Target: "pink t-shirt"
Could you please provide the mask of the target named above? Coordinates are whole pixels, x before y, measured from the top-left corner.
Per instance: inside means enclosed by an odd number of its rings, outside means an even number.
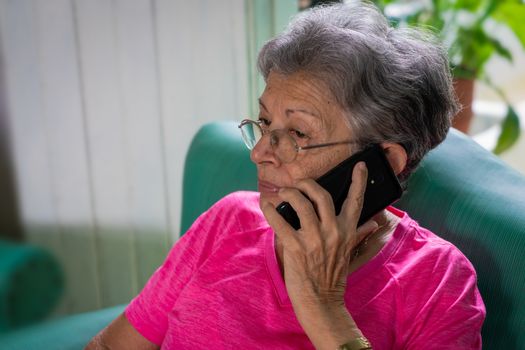
[[[127,307],[125,315],[134,328],[147,339],[165,349],[314,349],[296,318],[281,275],[274,247],[274,235],[258,206],[259,194],[252,192],[236,192],[225,197],[198,218],[186,234],[175,244],[164,263],[153,275],[143,290]],[[481,349],[480,331],[485,315],[485,309],[476,284],[476,274],[471,264],[455,246],[421,227],[406,214],[393,208],[388,209],[402,218],[389,241],[373,259],[349,276],[345,298],[346,306],[358,326],[376,349]]]

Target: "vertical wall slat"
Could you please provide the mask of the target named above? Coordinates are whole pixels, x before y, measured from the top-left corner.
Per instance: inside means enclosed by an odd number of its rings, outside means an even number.
[[[80,90],[80,78],[72,8],[69,0],[55,0],[43,2],[39,1],[34,2],[36,12],[35,27],[37,35],[38,57],[40,71],[43,106],[40,112],[46,120],[46,131],[49,136],[49,143],[51,167],[54,184],[54,196],[59,226],[62,232],[62,237],[65,261],[63,265],[66,272],[66,280],[71,296],[70,311],[75,312],[94,309],[100,306],[100,298],[96,292],[98,283],[97,274],[97,253],[95,249],[90,175],[84,127],[82,98]]]
[[[173,204],[170,209],[171,231],[177,237],[180,229],[180,221],[182,186],[182,173],[185,156],[192,137],[203,123],[214,120],[239,119],[249,112],[246,97],[248,86],[246,75],[246,32],[238,29],[244,25],[244,0],[235,0],[218,2],[209,0],[186,1],[157,0],[156,5],[157,31],[159,59],[162,113],[166,146],[167,170],[169,185],[168,191],[170,200]]]
[[[198,1],[185,2],[183,7],[180,1],[158,0],[155,2],[156,34],[158,45],[159,82],[161,94],[161,112],[164,128],[163,132],[164,136],[166,164],[166,172],[168,188],[166,189],[170,203],[169,214],[171,227],[169,227],[175,241],[179,235],[182,188],[182,170],[184,162],[184,155],[188,148],[191,137],[198,128],[198,124],[191,121],[194,114],[194,102],[191,97],[191,93],[198,78],[192,74],[192,62],[195,55],[192,45],[194,39],[192,23],[200,23],[200,19],[195,19],[196,8]]]
[[[128,167],[130,180],[133,185],[130,189],[130,210],[134,231],[135,242],[133,254],[135,259],[137,279],[134,292],[138,292],[137,287],[142,287],[155,269],[165,258],[167,251],[167,229],[164,169],[161,146],[160,112],[155,37],[151,0],[116,0],[116,24],[119,70],[121,82],[120,89],[122,96],[127,133],[129,161]]]
[[[273,0],[274,5],[273,8],[273,16],[274,20],[273,23],[273,27],[274,35],[284,31],[293,16],[298,13],[298,0]]]
[[[57,214],[53,194],[48,135],[44,131],[46,127],[45,119],[41,113],[43,98],[41,88],[40,72],[38,58],[34,8],[32,0],[9,1],[3,0],[0,3],[0,30],[2,46],[1,53],[3,57],[5,75],[7,111],[10,129],[12,157],[15,168],[17,190],[25,234],[29,242],[45,247],[49,250],[61,261],[65,261],[59,228],[57,224]],[[58,313],[67,313],[68,294]]]
[[[180,0],[49,0],[0,0],[3,51],[10,51],[6,57],[7,85],[16,165],[25,225],[29,231],[38,227],[34,235],[57,252],[66,271],[68,287],[67,312],[77,312],[128,301],[146,281],[166,256],[168,241],[178,238],[181,211],[182,175],[185,156],[192,137],[203,123],[214,120],[239,119],[248,114],[247,49],[244,0],[201,0],[189,2]]]
[[[249,46],[248,50],[249,82],[249,92],[250,116],[255,117],[258,112],[258,105],[257,100],[264,89],[264,82],[257,69],[256,62],[258,53],[260,49],[264,44],[273,34],[273,20],[273,12],[272,1],[266,1],[246,0],[247,13],[246,14],[246,30],[249,36],[248,41]]]
[[[234,19],[232,14],[244,6],[242,1],[210,1],[198,1],[199,5],[191,17],[199,23],[199,26],[183,23],[192,29],[192,35],[193,39],[191,43],[193,54],[191,68],[193,88],[190,92],[195,105],[192,118],[197,118],[203,123],[219,119],[228,119],[233,120],[241,118],[238,106],[246,106],[246,101],[235,93],[240,90],[237,86],[246,84],[243,80],[236,80],[236,78],[245,76],[245,60],[241,61],[237,57],[243,57],[245,52],[244,46],[238,44],[232,39],[236,39],[244,43],[245,39],[234,32]],[[238,69],[243,74],[237,74]]]
[[[292,16],[298,13],[298,5],[296,0],[269,0],[265,1],[251,0],[246,0],[246,31],[249,35],[248,40],[248,59],[249,97],[249,109],[252,116],[256,116],[258,112],[258,106],[257,99],[264,90],[265,84],[257,69],[256,64],[258,53],[266,41],[285,29],[287,24]]]
[[[46,134],[41,131],[45,129],[45,121],[41,114],[42,98],[39,65],[37,55],[34,21],[34,14],[32,0],[11,1],[4,0],[0,2],[0,33],[2,37],[2,51],[6,81],[7,104],[11,137],[15,163],[18,189],[25,228],[31,230],[32,223],[56,228],[56,217],[53,204],[51,188],[51,179],[48,149],[48,142]]]
[[[103,306],[114,305],[128,301],[133,295],[135,273],[132,260],[133,240],[133,227],[131,222],[129,164],[129,152],[126,131],[127,125],[124,113],[124,102],[120,92],[122,83],[120,77],[117,38],[116,11],[112,1],[98,0],[78,0],[73,3],[77,25],[85,109],[88,144],[92,167],[94,212],[98,242],[98,254],[100,258],[99,276],[101,287],[101,302]]]
[[[232,85],[232,91],[231,89],[234,116],[230,119],[245,119],[249,112],[250,107],[249,98],[249,80],[248,75],[249,71],[248,52],[248,37],[246,27],[246,8],[244,0],[230,0],[229,20],[231,24],[230,33],[225,40],[230,46],[231,63],[234,74],[231,81]]]

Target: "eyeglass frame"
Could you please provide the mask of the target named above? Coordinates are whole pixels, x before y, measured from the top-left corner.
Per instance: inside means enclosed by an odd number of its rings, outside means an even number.
[[[299,146],[296,141],[293,137],[286,133],[284,134],[290,138],[293,142],[294,147],[296,151],[294,158],[288,162],[295,160],[299,151],[305,150],[325,147],[337,145],[348,144],[353,144],[357,142],[353,140],[340,141],[324,143],[312,145],[303,146]],[[252,147],[248,146],[248,144],[245,139],[244,132],[242,131],[242,127],[247,124],[254,124],[260,129],[262,137],[267,134],[271,134],[277,131],[283,130],[285,129],[264,130],[261,125],[263,121],[261,120],[245,119],[240,122],[238,126],[239,130],[240,129],[243,140],[246,146],[249,150],[253,150],[255,146],[260,140]],[[270,144],[273,146],[271,142],[272,139],[270,137]]]

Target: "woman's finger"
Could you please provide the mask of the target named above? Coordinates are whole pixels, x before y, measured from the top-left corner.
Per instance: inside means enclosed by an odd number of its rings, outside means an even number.
[[[368,176],[368,171],[364,162],[358,162],[354,168],[352,174],[352,181],[347,198],[344,201],[340,215],[345,225],[350,225],[356,228],[360,217],[363,205]]]
[[[300,248],[300,243],[297,238],[296,232],[276,210],[271,202],[263,203],[262,208],[263,213],[266,219],[279,239],[283,244],[284,247],[291,249],[296,249]]]
[[[298,189],[292,188],[281,188],[279,192],[279,197],[284,201],[288,202],[296,212],[300,220],[301,224],[301,229],[304,231],[305,228],[311,228],[319,226],[319,218],[318,218],[314,208],[312,202],[301,193]]]
[[[308,196],[312,203],[320,221],[325,223],[335,218],[335,209],[331,194],[315,181],[311,179],[305,179],[297,182],[295,185],[298,189]]]

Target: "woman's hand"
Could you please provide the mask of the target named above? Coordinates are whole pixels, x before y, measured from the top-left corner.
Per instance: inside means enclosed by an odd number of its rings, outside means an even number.
[[[282,245],[282,262],[286,287],[299,321],[313,342],[317,346],[312,336],[327,340],[318,333],[324,329],[332,333],[342,326],[345,330],[344,341],[352,338],[351,331],[359,337],[360,333],[346,310],[344,303],[344,296],[349,268],[354,248],[369,234],[378,228],[377,222],[369,221],[358,228],[357,224],[360,216],[367,180],[367,170],[364,162],[359,162],[352,172],[352,182],[347,198],[344,203],[340,214],[336,217],[333,202],[329,193],[311,179],[302,180],[296,184],[296,188],[284,188],[278,193],[282,200],[290,203],[297,213],[301,222],[301,229],[295,231],[277,212],[271,203],[264,203],[261,209]],[[301,192],[305,193],[311,200],[310,202]],[[343,343],[338,343],[334,348]]]

